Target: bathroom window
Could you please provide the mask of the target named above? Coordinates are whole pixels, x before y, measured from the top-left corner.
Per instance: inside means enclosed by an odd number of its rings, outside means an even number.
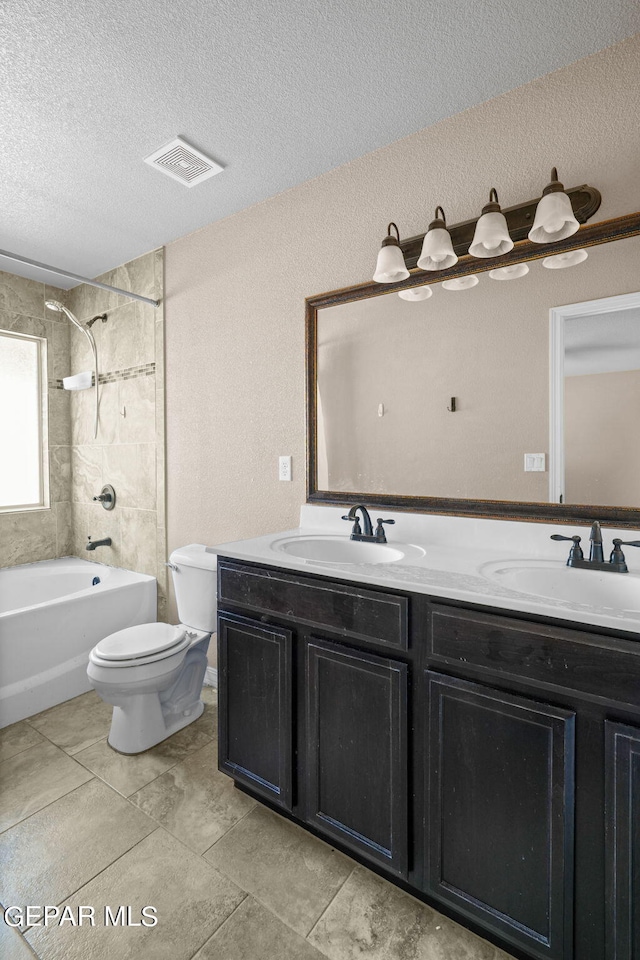
[[[5,331],[0,331],[0,511],[14,511],[48,506],[48,462],[46,438],[46,398],[43,386],[46,382],[46,339]]]

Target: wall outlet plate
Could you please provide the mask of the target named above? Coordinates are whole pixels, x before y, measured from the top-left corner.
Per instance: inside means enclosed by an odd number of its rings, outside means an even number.
[[[292,456],[279,456],[279,472],[278,476],[280,481],[292,481]]]

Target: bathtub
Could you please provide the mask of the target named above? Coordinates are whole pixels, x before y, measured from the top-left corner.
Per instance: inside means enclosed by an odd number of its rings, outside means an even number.
[[[104,637],[122,628],[156,620],[156,578],[76,558],[63,558],[0,569],[0,728],[67,700],[91,689],[86,672],[89,650]]]

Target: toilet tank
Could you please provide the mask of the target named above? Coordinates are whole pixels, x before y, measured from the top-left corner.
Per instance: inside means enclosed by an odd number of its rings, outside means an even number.
[[[181,623],[194,629],[207,632],[216,632],[217,555],[203,544],[191,544],[174,550],[170,556],[171,567],[179,617]]]

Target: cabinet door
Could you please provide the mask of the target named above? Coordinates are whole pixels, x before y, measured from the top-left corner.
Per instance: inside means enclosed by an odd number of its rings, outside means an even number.
[[[607,960],[639,960],[640,956],[640,729],[612,722],[606,722],[606,848],[607,892],[606,903],[607,925]]]
[[[429,765],[425,795],[428,799],[426,850],[426,889],[493,932],[524,948],[529,956],[565,960],[572,957],[574,713],[427,670]]]
[[[313,639],[307,645],[307,721],[306,728],[308,759],[306,819],[324,833],[340,840],[343,844],[401,876],[407,876],[407,842],[408,799],[407,782],[407,667],[404,663]]]
[[[292,803],[292,636],[290,631],[266,626],[227,614],[221,614],[218,619],[219,741],[219,769],[263,796],[290,811]]]

